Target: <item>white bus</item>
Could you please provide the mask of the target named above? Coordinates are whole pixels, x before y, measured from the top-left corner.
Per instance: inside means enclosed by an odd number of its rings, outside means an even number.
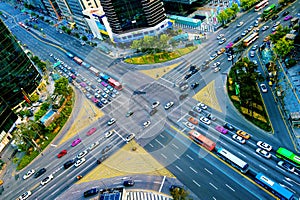
[[[263,1],[256,5],[255,7],[255,11],[257,12],[269,4],[269,1],[267,0],[263,0]]]

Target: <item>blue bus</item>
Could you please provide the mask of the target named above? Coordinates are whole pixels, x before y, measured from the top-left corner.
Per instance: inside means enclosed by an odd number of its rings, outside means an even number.
[[[275,182],[263,174],[262,173],[258,173],[255,177],[255,181],[259,184],[266,189],[271,192],[282,200],[296,200],[296,198],[293,193],[276,182]]]
[[[91,66],[91,65],[85,62],[84,63],[83,61],[81,65],[86,68],[90,68]]]
[[[99,75],[100,79],[106,82],[108,82],[108,79],[111,78],[107,75],[103,73],[100,73]]]
[[[66,52],[66,54],[69,58],[73,58],[74,56],[74,55],[68,52]]]

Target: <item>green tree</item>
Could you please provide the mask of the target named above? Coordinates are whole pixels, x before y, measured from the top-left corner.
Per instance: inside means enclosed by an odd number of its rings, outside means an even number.
[[[38,29],[38,25],[34,24],[33,27],[33,28],[37,30]]]
[[[67,96],[69,93],[68,79],[64,77],[61,77],[61,78],[55,81],[55,85],[54,94],[58,94],[60,95]]]
[[[81,38],[80,37],[79,33],[75,33],[75,37],[77,38]]]
[[[31,96],[30,95],[30,100],[33,102],[37,102],[39,99],[39,95],[35,93]]]
[[[161,50],[165,51],[169,46],[169,43],[168,42],[170,38],[168,35],[165,34],[161,34],[163,35],[160,35],[160,37],[158,41],[158,45],[159,44],[158,46],[162,49]]]
[[[70,29],[66,29],[66,33],[70,35],[71,34],[71,30]]]
[[[238,13],[240,9],[239,8],[238,4],[237,3],[233,3],[231,9],[234,11],[235,15]]]
[[[85,36],[83,36],[80,38],[84,41],[87,41],[89,39]]]
[[[226,19],[228,20],[232,19],[235,15],[235,11],[230,8],[226,8],[228,9],[225,9],[225,13],[226,13],[228,18]]]
[[[154,37],[152,36],[145,36],[143,39],[142,45],[145,50],[148,51],[149,49],[153,49],[153,47]]]
[[[228,16],[226,12],[225,11],[221,11],[217,16],[217,20],[224,25],[227,20],[228,20]]]
[[[294,42],[291,40],[286,40],[286,38],[284,37],[277,41],[273,48],[274,51],[279,57],[284,59],[294,48]]]
[[[64,26],[63,26],[61,27],[62,31],[64,31],[68,28]]]
[[[286,26],[287,27],[281,27],[283,26],[279,25],[276,30],[276,33],[275,34],[271,34],[269,35],[271,42],[275,44],[279,39],[283,38],[286,34],[290,32],[291,29]]]
[[[138,51],[142,48],[141,47],[142,40],[134,40],[131,45],[130,48],[135,50]]]
[[[172,190],[171,193],[172,196],[174,200],[187,200],[188,198],[189,192],[182,188],[176,188]]]

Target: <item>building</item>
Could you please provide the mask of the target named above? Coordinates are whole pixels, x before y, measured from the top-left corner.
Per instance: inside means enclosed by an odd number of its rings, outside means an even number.
[[[50,16],[58,20],[62,19],[61,18],[61,13],[62,15],[61,11],[58,6],[57,2],[54,0],[41,0],[41,1],[43,5],[46,10],[46,13]]]
[[[1,19],[0,22],[0,55],[1,59],[0,82],[0,91],[1,89],[0,98],[0,131],[1,137],[0,139],[7,138],[5,135],[10,132],[17,118],[12,109],[21,103],[25,100],[30,101],[30,100],[27,94],[30,94],[34,92],[39,84],[42,78],[31,61],[23,51],[21,47],[18,43],[14,37],[5,25]]]
[[[129,0],[125,1],[115,0],[100,0],[105,15],[100,16],[96,16],[101,23],[101,17],[106,16],[109,26],[110,27],[106,27],[106,30],[111,31],[111,39],[115,42],[126,42],[141,38],[145,35],[157,35],[168,27],[168,20],[166,19],[166,15],[163,2],[160,0]],[[104,26],[107,25],[103,22]]]
[[[175,3],[184,4],[191,4],[199,0],[162,0],[165,2]]]

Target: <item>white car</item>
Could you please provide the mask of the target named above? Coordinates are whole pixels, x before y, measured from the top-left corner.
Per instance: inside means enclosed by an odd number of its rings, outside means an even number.
[[[199,113],[203,112],[202,111],[202,109],[200,107],[196,106],[195,105],[194,110],[197,111]]]
[[[261,87],[262,92],[266,93],[268,91],[266,85],[264,84],[260,84],[260,89]]]
[[[114,118],[112,118],[106,123],[110,126],[116,122],[116,119]]]
[[[221,63],[219,62],[217,62],[213,64],[213,66],[214,68],[219,66]]]
[[[262,31],[264,31],[268,29],[270,27],[268,26],[263,26]]]
[[[33,175],[35,172],[35,171],[36,170],[32,169],[30,170],[24,175],[23,176],[24,181],[26,179]]]
[[[228,61],[232,61],[233,58],[235,58],[235,55],[231,55],[229,56],[228,57]]]
[[[166,109],[164,110],[167,110],[173,106],[174,104],[175,103],[171,101],[167,103],[164,108]]]
[[[242,21],[238,23],[237,27],[240,27],[245,23]]]
[[[216,54],[214,54],[210,56],[210,60],[214,60],[218,55]]]
[[[134,137],[135,139],[135,135],[136,134],[133,133],[129,134],[126,138],[126,142],[130,142]]]
[[[105,137],[108,138],[113,134],[113,131],[111,130],[105,133]]]
[[[232,139],[242,144],[245,144],[246,142],[246,140],[240,136],[236,135],[235,133],[232,137]]]
[[[258,141],[257,144],[257,146],[267,151],[271,151],[272,150],[272,146],[264,142],[260,141]]]
[[[248,31],[251,31],[254,27],[255,26],[249,26]]]
[[[255,51],[257,49],[258,45],[253,45],[252,50]]]
[[[205,110],[207,109],[207,106],[203,103],[198,103],[197,106]]]
[[[219,43],[220,45],[226,42],[226,38],[223,38],[219,40]],[[215,58],[211,59],[212,60]]]
[[[79,160],[78,159],[74,165],[75,167],[79,167],[80,165],[86,161],[86,159],[84,157],[82,158]]]
[[[149,121],[147,121],[143,123],[143,127],[146,128],[152,123]]]
[[[254,57],[255,55],[255,51],[250,51],[250,57]]]
[[[52,174],[42,180],[41,183],[42,186],[46,185],[48,183],[54,178]]]
[[[192,123],[188,122],[184,122],[183,124],[188,128],[191,129],[195,129],[195,127]]]
[[[278,162],[278,166],[279,166],[284,169],[292,173],[294,173],[295,169],[295,167],[286,162],[282,161],[280,161]]]
[[[26,192],[22,194],[22,195],[18,197],[18,200],[26,200],[30,195],[31,197],[32,192],[30,191],[26,191]]]
[[[97,140],[96,142],[90,145],[88,149],[91,151],[92,150],[100,144],[99,140],[98,142]]]
[[[215,73],[220,71],[222,69],[219,67],[215,67],[213,71],[215,72]]]
[[[153,109],[159,106],[160,104],[160,102],[158,101],[156,101],[152,103],[152,107]]]
[[[268,159],[269,159],[271,158],[271,154],[265,150],[260,148],[257,148],[256,151],[256,153],[263,157],[267,158]]]
[[[82,158],[86,155],[88,154],[88,150],[85,150],[77,155],[77,159],[81,159]]]
[[[226,35],[222,34],[219,34],[217,37],[218,40],[224,37]]]
[[[211,123],[211,121],[207,118],[203,116],[201,118],[200,116],[200,121],[208,125],[212,124]]]

